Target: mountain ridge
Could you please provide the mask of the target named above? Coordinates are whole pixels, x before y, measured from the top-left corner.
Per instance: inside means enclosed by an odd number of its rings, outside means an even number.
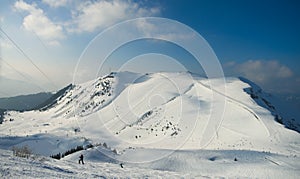
[[[84,138],[92,143],[101,143],[105,142],[110,146],[119,150],[130,147],[137,147],[186,150],[191,149],[200,149],[249,150],[281,152],[286,153],[286,148],[290,142],[295,143],[295,139],[299,138],[299,134],[289,130],[276,121],[276,114],[280,115],[258,103],[255,99],[271,98],[257,86],[250,82],[240,78],[210,79],[186,72],[170,73],[152,73],[142,74],[127,72],[119,72],[106,75],[82,84],[71,84],[59,91],[42,110],[27,111],[22,113],[10,111],[4,115],[4,121],[0,128],[0,136],[29,136],[39,134],[58,136],[46,139],[51,143],[46,145],[56,145],[53,139],[61,141],[62,146],[76,147],[83,144],[81,138]],[[49,155],[65,151],[66,147],[58,148],[55,153],[48,151]],[[67,138],[71,138],[78,141],[69,146]],[[217,109],[219,103],[224,103],[224,109]],[[298,131],[298,125],[295,119],[293,123]],[[29,143],[25,139],[18,145]],[[287,125],[285,118],[281,118],[283,124]],[[222,81],[224,81],[226,87],[224,92]],[[214,119],[219,116],[223,119]],[[215,122],[209,125],[211,121]]]

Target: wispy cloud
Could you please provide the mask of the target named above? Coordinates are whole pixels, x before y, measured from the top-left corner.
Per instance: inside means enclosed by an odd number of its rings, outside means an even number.
[[[42,2],[50,6],[50,7],[54,7],[54,8],[66,6],[69,2],[69,0],[42,0]]]
[[[224,70],[227,76],[242,76],[247,78],[253,81],[261,86],[265,89],[272,92],[286,93],[300,93],[299,88],[300,90],[300,82],[299,84],[300,77],[296,76],[294,72],[291,69],[275,60],[265,61],[267,60],[249,60],[243,63],[229,62],[224,65]]]
[[[55,45],[59,44],[59,40],[64,38],[65,36],[63,32],[63,27],[52,22],[46,15],[43,10],[39,8],[36,4],[29,4],[21,0],[22,1],[17,1],[14,5],[15,10],[24,11],[28,13],[28,15],[23,18],[23,21],[22,26],[23,26],[25,30],[34,32],[36,34],[44,41],[48,44],[50,45],[55,44]]]
[[[182,28],[182,24],[170,20],[164,19],[159,20],[161,21],[153,21],[153,19],[151,18],[147,19],[140,18],[142,19],[137,19],[135,25],[136,27],[144,36],[149,37],[154,37],[158,38],[162,40],[171,41],[188,41],[194,38],[195,38],[196,34],[188,30],[184,28]]]

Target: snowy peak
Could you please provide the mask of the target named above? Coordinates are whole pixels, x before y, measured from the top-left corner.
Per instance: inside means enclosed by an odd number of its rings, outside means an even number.
[[[141,74],[129,72],[117,72],[119,73],[112,72],[110,74],[85,83],[73,85],[71,84],[57,92],[54,96],[43,104],[38,107],[41,111],[50,110],[55,112],[55,116],[64,116],[68,118],[74,116],[85,116],[93,113],[104,107],[108,104],[112,102],[122,91],[128,87],[133,88],[137,84],[146,82],[148,80],[155,78],[167,78],[166,73],[148,74]],[[145,83],[148,87],[152,86]]]
[[[53,100],[46,103],[49,103],[40,109],[43,110],[49,110],[54,112],[54,117],[60,116],[68,118],[75,116],[85,116],[97,111],[105,106],[111,102],[125,86],[120,85],[116,86],[119,81],[124,85],[128,83],[132,79],[136,78],[137,74],[126,72],[121,73],[110,73],[110,74],[82,84],[70,85],[64,88],[57,93],[52,99]]]
[[[53,101],[49,103],[39,111],[30,111],[22,113],[14,112],[8,112],[4,117],[4,121],[0,128],[0,133],[6,135],[25,136],[29,135],[42,134],[52,135],[64,142],[56,144],[60,146],[69,140],[61,140],[70,137],[81,142],[82,138],[94,143],[101,143],[105,142],[110,146],[123,150],[130,147],[137,147],[167,149],[194,149],[255,150],[262,151],[269,150],[277,152],[286,152],[287,143],[300,138],[298,133],[288,129],[274,120],[280,113],[277,103],[273,103],[273,98],[265,93],[256,85],[244,79],[235,78],[217,79],[207,79],[187,72],[175,73],[162,73],[142,74],[127,72],[119,72],[110,74],[82,84],[70,85],[58,92]],[[296,121],[292,124],[298,128]],[[51,141],[51,146],[56,142]]]
[[[181,117],[180,111],[175,111],[169,109],[181,107],[181,110],[190,110],[203,113],[202,117],[208,115],[214,103],[220,103],[222,99],[226,98],[229,103],[235,103],[250,114],[257,120],[260,116],[252,109],[254,102],[257,106],[253,108],[261,107],[269,111],[276,121],[284,125],[288,128],[299,132],[300,124],[295,117],[294,112],[288,109],[282,109],[280,103],[269,94],[265,93],[261,88],[251,81],[244,78],[226,78],[226,93],[222,88],[222,79],[206,79],[194,74],[188,72],[140,74],[129,72],[112,72],[110,74],[82,84],[70,85],[59,91],[40,108],[41,112],[45,110],[50,111],[53,117],[61,117],[68,118],[77,116],[82,117],[101,111],[106,118],[110,119],[112,124],[117,123],[114,127],[114,133],[119,134],[129,129],[128,127],[140,128],[148,124],[161,127],[157,129],[148,126],[147,129],[151,132],[161,130],[166,135],[166,129],[171,128],[167,124],[173,120],[162,120],[159,118],[168,118],[167,116],[174,118],[170,113],[174,113]],[[178,134],[179,130],[173,130],[172,135]],[[214,93],[220,96],[213,100]],[[178,117],[173,124],[176,124],[179,119]],[[188,117],[197,118],[197,116],[193,115]],[[160,122],[165,124],[157,123],[158,118]],[[140,135],[135,135],[138,139]],[[109,108],[102,111],[105,107]],[[114,122],[112,122],[116,119],[120,119]],[[105,113],[109,110],[109,114]],[[159,134],[154,135],[159,137]]]

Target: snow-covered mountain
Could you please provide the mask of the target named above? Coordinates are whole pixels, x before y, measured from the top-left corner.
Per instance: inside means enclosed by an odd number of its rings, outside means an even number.
[[[90,161],[114,162],[121,161],[130,165],[137,162],[143,162],[145,168],[176,171],[183,172],[187,162],[184,158],[191,160],[196,156],[194,163],[212,162],[220,158],[218,165],[228,160],[228,155],[232,156],[236,155],[245,160],[241,165],[255,155],[270,164],[266,155],[276,154],[275,159],[282,161],[282,157],[294,157],[288,166],[292,167],[291,171],[299,174],[299,165],[298,160],[300,152],[300,132],[299,112],[290,108],[271,95],[266,93],[251,81],[243,78],[207,79],[187,72],[142,74],[127,72],[117,72],[82,84],[70,85],[60,91],[35,111],[20,112],[10,111],[5,114],[3,124],[0,125],[0,148],[9,149],[14,145],[20,146],[27,145],[37,154],[48,156],[64,152],[79,145],[87,146],[91,144],[99,146],[86,151],[85,154]],[[67,156],[62,160],[77,160],[78,156],[76,154]],[[201,172],[201,168],[190,166],[189,172]],[[204,155],[211,155],[212,151],[214,160],[210,158],[203,159]],[[287,162],[274,161],[279,165]],[[100,157],[104,154],[110,159]],[[258,162],[259,158],[252,161]],[[208,171],[205,176],[210,176]],[[222,176],[221,172],[218,176]]]

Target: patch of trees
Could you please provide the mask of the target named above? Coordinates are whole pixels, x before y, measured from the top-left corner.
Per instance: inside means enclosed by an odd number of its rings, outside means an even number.
[[[89,144],[84,147],[83,145],[80,145],[74,148],[70,148],[72,149],[65,151],[67,152],[61,153],[60,153],[53,155],[49,156],[55,159],[59,159],[58,160],[66,156],[76,152],[79,151],[88,149],[94,147],[92,144]]]

